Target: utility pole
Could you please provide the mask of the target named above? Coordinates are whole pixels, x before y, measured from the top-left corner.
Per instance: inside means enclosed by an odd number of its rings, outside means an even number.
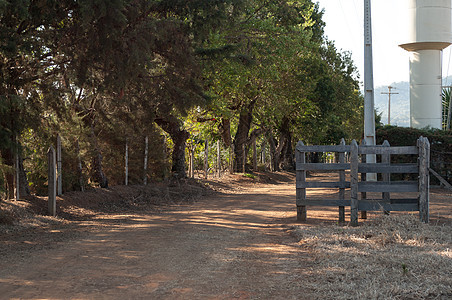
[[[367,145],[371,146],[376,144],[375,137],[375,123],[374,100],[373,66],[372,49],[372,37],[371,14],[371,0],[364,0],[364,89],[365,93],[364,98],[364,139]],[[369,163],[376,163],[376,155],[368,154],[365,159]],[[368,181],[376,181],[376,173],[370,173],[366,176]]]
[[[398,94],[400,93],[394,92],[390,91],[396,87],[388,86],[388,87],[388,92],[381,92],[381,94],[387,94],[388,96],[388,125],[392,124],[390,122],[391,103],[391,95]]]

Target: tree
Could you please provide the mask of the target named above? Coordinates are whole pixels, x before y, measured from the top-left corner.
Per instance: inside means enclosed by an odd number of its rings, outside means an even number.
[[[36,108],[44,103],[48,99],[40,99],[36,102],[34,87],[38,81],[45,86],[48,78],[53,76],[59,71],[52,67],[53,58],[51,49],[49,47],[53,31],[65,17],[64,7],[68,4],[64,1],[59,2],[49,1],[3,1],[0,5],[0,34],[2,42],[0,48],[0,149],[4,164],[11,167],[14,165],[14,155],[20,155],[20,135],[27,128],[36,126]],[[13,176],[10,172],[5,176],[10,195],[13,188]],[[20,193],[24,194],[27,190],[23,189]],[[46,87],[53,90],[50,86]],[[26,184],[21,186],[25,188]]]
[[[277,92],[278,88],[289,75],[294,62],[294,58],[305,49],[306,45],[318,39],[313,32],[318,32],[317,27],[321,27],[322,23],[316,23],[313,19],[319,16],[315,6],[309,1],[248,1],[242,15],[221,30],[212,32],[209,38],[202,44],[203,53],[205,57],[205,77],[209,82],[210,92],[213,99],[212,110],[219,115],[219,124],[225,145],[230,145],[231,119],[237,118],[237,127],[234,139],[236,165],[240,166],[247,151],[246,149],[256,137],[266,130],[265,124],[253,125],[253,120],[256,108],[261,109],[265,107],[269,109],[284,98],[281,93]]]
[[[6,164],[12,167],[14,150],[19,148],[14,137],[30,132],[40,139],[33,142],[35,146],[47,147],[56,132],[65,131],[63,135],[79,144],[82,140],[90,144],[91,164],[93,179],[106,188],[108,179],[102,167],[102,145],[106,143],[115,144],[116,140],[106,141],[115,134],[105,134],[106,131],[126,133],[138,129],[142,132],[155,130],[154,120],[168,130],[176,143],[175,149],[184,148],[184,129],[176,130],[182,122],[177,118],[184,115],[186,109],[204,101],[203,92],[199,82],[199,70],[191,47],[190,32],[184,22],[169,16],[170,12],[162,9],[162,1],[133,1],[125,0],[103,1],[11,1],[0,6],[2,21],[0,31],[7,41],[1,45],[1,104],[0,148]],[[173,151],[173,161],[177,171],[184,171],[180,151]],[[7,179],[12,190],[12,173]]]
[[[171,138],[172,151],[171,160],[173,174],[185,177],[185,146],[189,133],[185,120],[189,116],[203,124],[214,138],[222,137],[226,146],[235,145],[235,159],[240,163],[246,158],[249,146],[257,139],[270,141],[276,169],[292,165],[293,139],[302,138],[306,141],[332,142],[342,135],[353,134],[360,99],[355,90],[354,67],[348,56],[337,52],[333,45],[324,40],[322,14],[317,5],[308,0],[289,1],[285,0],[220,0],[168,1],[128,0],[65,0],[61,1],[46,0],[42,1],[11,1],[0,4],[0,32],[4,41],[0,46],[0,148],[2,155],[2,170],[12,171],[15,153],[23,148],[29,158],[24,161],[34,182],[45,184],[44,159],[43,154],[58,132],[64,137],[66,156],[82,160],[90,170],[90,180],[103,187],[120,182],[123,145],[126,135],[152,135],[155,148],[163,148],[161,129]],[[73,164],[69,173],[80,174],[80,167]],[[12,173],[5,180],[12,191]],[[80,185],[80,180],[74,180],[73,188]],[[167,165],[163,158],[158,157],[162,165]]]
[[[185,25],[177,19],[168,18],[159,1],[118,1],[81,1],[75,5],[67,26],[59,32],[65,41],[59,49],[71,60],[66,73],[70,88],[71,104],[76,114],[83,115],[84,126],[90,128],[93,153],[93,164],[94,174],[101,186],[106,186],[107,181],[102,169],[102,154],[96,138],[102,129],[97,129],[99,124],[119,124],[123,132],[128,130],[122,124],[147,124],[151,128],[154,121],[169,133],[174,142],[173,159],[173,172],[185,177],[184,152],[179,150],[185,148],[186,133],[181,127],[182,122],[177,117],[185,114],[185,110],[193,105],[204,101],[201,88],[198,82],[199,71],[193,55],[188,31]],[[115,131],[120,128],[110,128]]]
[[[303,138],[306,142],[331,143],[342,137],[356,136],[355,125],[359,123],[361,99],[357,90],[356,70],[348,54],[339,54],[334,45],[323,37],[322,11],[310,1],[250,1],[242,16],[219,31],[213,32],[203,45],[204,63],[204,76],[208,82],[210,95],[213,100],[209,108],[218,121],[219,130],[225,144],[229,145],[231,131],[235,133],[234,143],[236,165],[240,166],[248,147],[256,137],[264,133],[270,145],[274,164],[274,169],[278,170],[280,166],[291,168],[293,164],[293,138]]]
[[[443,119],[442,121],[443,125],[443,129],[448,130],[452,129],[451,128],[452,111],[451,109],[452,105],[451,88],[449,87],[442,90],[442,112]]]

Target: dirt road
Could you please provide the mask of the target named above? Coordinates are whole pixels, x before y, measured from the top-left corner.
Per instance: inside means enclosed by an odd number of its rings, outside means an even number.
[[[274,185],[260,185],[259,190],[247,189],[238,194],[226,194],[205,198],[192,205],[179,207],[158,213],[147,214],[111,215],[102,221],[104,226],[74,239],[28,253],[12,262],[0,262],[0,297],[4,299],[16,298],[25,299],[236,299],[277,299],[313,299],[303,285],[303,279],[306,275],[306,260],[302,259],[303,251],[287,230],[295,219],[294,197],[295,193],[293,183]]]
[[[323,295],[331,288],[344,288],[340,285],[331,285],[338,277],[336,269],[319,264],[315,254],[298,242],[291,232],[294,227],[312,228],[314,240],[316,230],[332,228],[332,239],[342,229],[335,224],[337,219],[337,208],[308,208],[308,222],[303,225],[296,223],[294,176],[290,173],[272,178],[271,183],[258,183],[241,175],[215,182],[209,181],[218,191],[224,187],[227,192],[211,194],[190,205],[164,207],[158,206],[159,211],[147,210],[124,213],[108,213],[104,211],[80,210],[87,218],[68,222],[64,220],[60,225],[47,227],[37,226],[34,233],[20,232],[0,236],[0,299],[321,299],[319,285],[323,288]],[[431,221],[442,233],[442,224],[452,224],[451,193],[443,190],[436,190],[431,193]],[[342,245],[337,251],[351,251],[350,243]],[[415,293],[403,286],[401,282],[398,287],[406,294]],[[328,196],[328,193],[313,191],[310,196]],[[442,288],[437,286],[437,295],[449,295]],[[439,249],[436,255],[447,255],[449,250]],[[89,202],[89,193],[85,193],[81,203]],[[336,240],[325,246],[337,247]],[[339,290],[335,295],[347,299]]]

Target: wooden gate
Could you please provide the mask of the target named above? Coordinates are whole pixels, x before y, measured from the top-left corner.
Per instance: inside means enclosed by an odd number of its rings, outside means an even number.
[[[427,223],[429,219],[429,168],[430,146],[428,138],[420,137],[417,142],[417,146],[391,147],[386,140],[382,145],[375,146],[359,145],[354,139],[349,146],[342,140],[340,145],[332,146],[306,146],[300,141],[296,148],[296,190],[297,220],[306,222],[307,216],[307,206],[339,206],[339,222],[345,221],[345,206],[350,206],[350,223],[354,226],[358,225],[358,211],[419,211],[421,220]],[[339,161],[335,163],[306,163],[306,156],[307,152],[329,152],[336,153]],[[321,172],[339,172],[339,181],[331,182],[319,182],[307,181],[306,171]],[[338,197],[334,199],[315,199],[307,197],[306,189],[316,189],[317,188],[339,189]],[[416,155],[417,159],[416,163],[391,164],[391,155]],[[391,174],[416,174],[417,181],[390,181]],[[365,155],[375,155],[380,156],[379,163],[366,163]],[[367,173],[380,174],[378,181],[366,181]],[[367,193],[381,193],[381,198],[368,199]],[[403,198],[405,193],[416,193],[417,197],[413,198]],[[350,190],[350,195],[345,197],[345,190]],[[396,193],[400,197],[392,197]],[[344,158],[349,156],[349,162]]]

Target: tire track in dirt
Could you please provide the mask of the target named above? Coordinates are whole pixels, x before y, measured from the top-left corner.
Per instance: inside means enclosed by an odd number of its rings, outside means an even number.
[[[48,249],[42,249],[31,252],[29,256],[20,258],[11,265],[4,261],[0,265],[0,294],[2,298],[34,299],[38,298],[61,299],[255,299],[263,298],[283,299],[313,299],[303,285],[303,280],[308,274],[308,258],[292,236],[286,232],[296,215],[294,204],[295,191],[293,182],[279,185],[260,185],[258,190],[247,189],[238,194],[222,194],[205,198],[191,206],[181,206],[159,213],[102,216],[106,225],[78,238]]]

